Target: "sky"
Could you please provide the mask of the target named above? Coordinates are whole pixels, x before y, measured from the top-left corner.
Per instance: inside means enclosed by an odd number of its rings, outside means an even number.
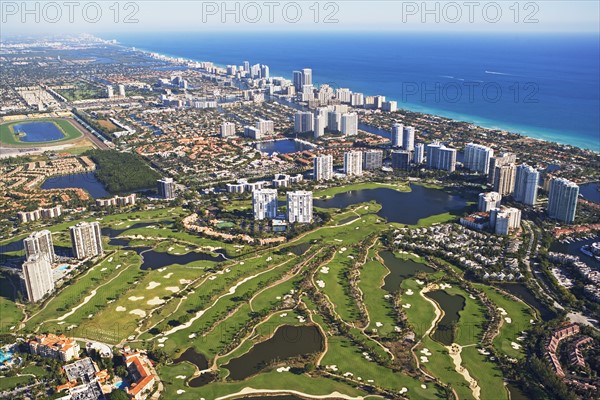
[[[135,1],[19,1],[0,0],[0,35],[61,34],[81,33],[102,34],[134,32],[253,31],[350,31],[449,32],[510,32],[555,33],[600,32],[600,1],[564,0],[522,1],[513,0],[415,1],[392,0],[292,1],[279,0],[251,1],[197,1],[193,0],[157,1],[153,0]]]

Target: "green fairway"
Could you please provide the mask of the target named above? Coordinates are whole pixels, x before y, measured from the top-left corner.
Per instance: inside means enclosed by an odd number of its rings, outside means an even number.
[[[14,146],[28,147],[44,145],[51,145],[72,140],[81,137],[82,133],[69,121],[65,119],[49,118],[43,118],[41,119],[36,119],[17,121],[7,123],[0,125],[0,142],[5,145]],[[51,122],[60,130],[64,137],[56,140],[37,142],[29,142],[21,141],[19,136],[14,134],[13,126],[16,124],[25,124],[32,122]]]

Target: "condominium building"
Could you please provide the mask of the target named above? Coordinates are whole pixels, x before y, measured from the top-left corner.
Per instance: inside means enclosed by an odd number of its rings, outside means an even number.
[[[422,143],[417,143],[414,148],[413,159],[413,163],[416,164],[422,164],[425,160],[425,145]]]
[[[92,257],[103,254],[103,249],[100,226],[98,222],[81,222],[74,226],[70,227],[70,233],[73,251],[75,257],[81,260],[90,257]]]
[[[42,218],[54,218],[59,217],[62,213],[62,205],[56,205],[55,207],[45,208],[39,208],[35,210],[31,211],[19,211],[17,214],[21,223],[33,222]]]
[[[454,172],[456,165],[456,149],[448,148],[444,145],[437,142],[429,144],[426,148],[427,158],[427,168],[433,169],[444,170],[450,172]]]
[[[381,168],[383,164],[383,150],[368,150],[363,152],[363,170],[376,170]]]
[[[501,153],[500,155],[491,157],[490,160],[489,170],[488,177],[488,184],[495,184],[495,176],[496,168],[505,165],[510,164],[514,164],[516,161],[516,155],[511,153]]]
[[[411,126],[405,126],[403,129],[402,146],[404,150],[409,151],[413,151],[414,149],[415,132],[415,128]]]
[[[301,111],[294,114],[294,132],[299,133],[310,132],[314,130],[314,117],[313,113],[308,111],[304,112]]]
[[[358,134],[358,115],[355,113],[344,113],[341,117],[341,133],[346,136],[354,136]]]
[[[235,136],[236,131],[236,127],[235,123],[231,122],[224,122],[221,124],[220,131],[220,136],[223,138],[234,136]]]
[[[311,191],[293,191],[287,193],[287,211],[288,221],[291,223],[308,223],[312,222],[313,208],[313,195]]]
[[[38,335],[33,339],[28,341],[29,349],[31,353],[44,357],[57,359],[66,362],[70,361],[75,358],[78,358],[80,350],[80,346],[74,338],[69,338],[64,335],[57,335],[49,333],[49,334]]]
[[[404,127],[402,124],[398,123],[394,123],[392,126],[391,135],[391,146],[394,147],[401,147],[403,144],[403,131]]]
[[[322,155],[314,158],[313,161],[313,174],[314,180],[318,181],[329,180],[333,178],[333,155]]]
[[[37,302],[43,298],[54,290],[54,283],[52,275],[51,263],[46,254],[44,253],[38,253],[29,256],[22,266],[22,272],[28,299],[31,302]]]
[[[490,211],[490,222],[495,234],[502,235],[508,235],[511,230],[518,229],[520,225],[521,219],[521,211],[516,208],[495,208]]]
[[[315,116],[314,121],[314,138],[317,139],[322,136],[324,135],[325,129],[327,126],[327,115],[325,115],[319,114]]]
[[[550,186],[548,200],[548,214],[550,217],[566,223],[572,223],[575,219],[579,190],[579,186],[576,184],[564,178],[555,178],[550,182]]]
[[[393,150],[391,153],[391,164],[393,169],[398,170],[408,170],[410,163],[410,152],[405,150]]]
[[[28,259],[35,255],[40,255],[51,263],[53,263],[56,257],[54,251],[52,235],[49,230],[44,230],[40,231],[32,232],[23,242],[25,253],[25,258]]]
[[[247,137],[256,140],[260,140],[262,137],[261,131],[259,128],[250,126],[244,126],[244,137]]]
[[[101,207],[120,207],[124,206],[135,205],[136,201],[136,194],[132,192],[132,194],[124,196],[118,196],[116,195],[111,198],[103,199],[96,199],[96,206]]]
[[[274,133],[274,122],[271,120],[267,120],[259,119],[256,124],[256,129],[258,129],[260,133],[261,137],[265,135],[273,135]]]
[[[516,178],[513,198],[517,201],[532,206],[536,204],[539,179],[539,172],[534,168],[526,164],[522,164],[517,167],[516,172]]]
[[[344,157],[344,171],[347,176],[362,176],[363,153],[360,151],[351,151],[349,152],[345,152]]]
[[[490,212],[492,209],[499,208],[501,204],[502,197],[499,193],[495,192],[487,192],[485,193],[480,193],[479,196],[478,207],[478,211],[483,212]]]
[[[278,203],[277,196],[277,189],[259,189],[253,191],[253,206],[254,218],[255,220],[272,219],[277,216],[277,207]]]
[[[489,174],[490,161],[494,153],[493,149],[483,145],[471,143],[468,143],[465,148],[464,153],[464,166],[471,171],[478,172],[484,174]]]
[[[327,128],[328,130],[333,132],[337,132],[341,131],[341,113],[337,111],[329,111],[328,113]]]
[[[167,177],[157,181],[157,186],[159,198],[160,197],[164,199],[170,200],[175,198],[175,184],[172,178]]]
[[[510,195],[514,192],[516,175],[516,168],[515,164],[511,163],[500,166],[496,166],[494,176],[495,176],[494,187],[494,191],[498,192],[503,196]]]

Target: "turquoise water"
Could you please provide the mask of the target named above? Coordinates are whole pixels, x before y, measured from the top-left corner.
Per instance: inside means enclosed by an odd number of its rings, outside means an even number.
[[[65,137],[61,130],[52,122],[27,122],[23,123],[15,124],[12,126],[14,133],[23,133],[26,134],[18,139],[23,142],[47,142],[61,139]]]
[[[63,271],[67,270],[69,267],[69,265],[63,265],[59,267],[58,266],[58,270]]]
[[[114,386],[118,389],[123,389],[127,387],[127,385],[124,381],[120,381],[114,384]]]
[[[130,33],[116,37],[122,44],[174,56],[203,61],[211,61],[223,66],[229,64],[241,65],[244,60],[270,65],[271,76],[292,77],[292,71],[304,68],[313,68],[313,83],[326,83],[334,88],[347,87],[354,91],[373,95],[380,94],[397,101],[399,107],[478,124],[485,127],[504,129],[533,137],[600,151],[600,40],[597,35],[575,34],[553,35],[513,33],[470,35],[458,34],[373,33],[247,33]]]
[[[7,361],[10,361],[13,357],[13,353],[10,351],[5,352],[1,350],[0,351],[0,364],[2,364]]]

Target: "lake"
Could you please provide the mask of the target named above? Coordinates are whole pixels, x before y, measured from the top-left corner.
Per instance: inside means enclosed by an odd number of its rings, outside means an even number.
[[[459,333],[456,328],[460,317],[459,312],[463,310],[465,306],[465,298],[459,295],[451,295],[442,290],[434,290],[436,291],[427,292],[425,296],[434,301],[435,301],[444,312],[443,316],[436,326],[435,330],[431,336],[435,340],[447,346],[448,346],[455,342]]]
[[[281,154],[285,154],[299,152],[307,150],[312,150],[316,147],[307,143],[299,141],[295,139],[283,139],[281,140],[274,140],[261,142],[257,142],[255,145],[256,149],[269,155],[276,153]]]
[[[109,197],[110,193],[105,188],[101,182],[97,180],[93,172],[89,172],[85,173],[73,174],[48,178],[41,186],[42,189],[55,189],[78,188],[86,190],[93,198],[98,198]]]
[[[535,294],[530,291],[524,284],[520,283],[501,283],[496,286],[515,296],[523,301],[533,308],[537,310],[543,321],[549,321],[557,316],[556,314],[539,300],[538,299]]]
[[[395,292],[399,290],[401,282],[405,279],[413,277],[419,272],[430,273],[436,272],[434,269],[422,263],[416,262],[412,260],[399,258],[389,251],[383,251],[378,254],[384,261],[384,263],[390,272],[386,277],[385,275],[383,289],[389,292]]]
[[[59,128],[52,122],[25,122],[12,125],[12,128],[15,134],[25,134],[23,135],[19,135],[19,140],[22,142],[46,142],[59,140],[64,138],[65,136]]]
[[[373,201],[378,203],[383,207],[377,214],[391,222],[395,222],[404,224],[415,225],[421,219],[448,212],[461,212],[467,205],[466,200],[460,196],[447,193],[442,190],[428,188],[420,185],[410,184],[411,192],[402,192],[388,188],[380,188],[356,190],[340,193],[329,199],[323,200],[314,199],[313,206],[321,208],[338,208],[342,209],[351,205]]]
[[[238,357],[231,360],[223,366],[230,371],[229,378],[235,380],[242,380],[259,372],[274,362],[311,354],[323,351],[324,347],[324,340],[319,329],[315,326],[299,326],[283,325],[278,328],[270,339],[254,345],[250,351]]]
[[[580,195],[586,200],[596,203],[600,204],[600,182],[591,182],[589,183],[583,184],[579,186]]]

